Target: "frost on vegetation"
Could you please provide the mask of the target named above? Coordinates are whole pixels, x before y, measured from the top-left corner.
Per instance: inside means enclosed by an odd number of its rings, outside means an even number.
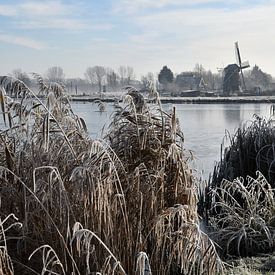
[[[214,245],[207,235],[200,230],[197,209],[197,195],[196,182],[186,160],[183,148],[183,135],[178,125],[175,109],[170,114],[163,111],[159,101],[149,108],[144,99],[137,91],[128,87],[128,94],[122,106],[117,108],[104,139],[95,141],[88,137],[85,122],[73,112],[64,88],[60,85],[47,85],[39,75],[34,75],[38,82],[40,94],[45,96],[45,102],[37,97],[23,82],[6,77],[1,79],[1,109],[3,117],[6,122],[10,121],[6,130],[0,132],[0,151],[1,217],[8,216],[11,211],[23,225],[21,229],[14,226],[4,233],[6,242],[1,250],[0,268],[9,268],[9,273],[33,270],[39,274],[88,274],[94,272],[106,274],[216,274],[223,271],[223,264],[218,255]],[[8,105],[5,92],[8,88],[20,99],[20,106],[15,108]],[[21,124],[27,124],[28,132],[22,131]],[[32,103],[30,109],[24,108],[27,101]],[[15,241],[9,241],[15,237]]]

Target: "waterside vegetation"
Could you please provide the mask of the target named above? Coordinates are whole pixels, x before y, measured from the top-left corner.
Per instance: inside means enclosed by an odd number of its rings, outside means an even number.
[[[229,146],[221,146],[221,159],[216,165],[212,176],[200,201],[200,212],[209,228],[213,238],[221,247],[220,252],[226,256],[230,255],[241,256],[253,256],[263,253],[269,253],[274,252],[275,246],[275,208],[274,191],[275,169],[274,162],[275,158],[274,151],[274,142],[275,138],[274,123],[274,106],[271,107],[271,115],[269,119],[259,117],[255,115],[252,121],[249,121],[239,127],[233,136],[228,133],[225,138],[229,142]]]
[[[201,184],[188,165],[189,153],[184,147],[184,136],[180,129],[175,108],[169,113],[163,111],[158,93],[152,85],[150,89],[150,108],[141,94],[131,87],[126,88],[126,95],[121,103],[116,102],[110,125],[103,139],[95,141],[89,137],[85,121],[73,112],[65,86],[57,83],[47,83],[41,76],[34,74],[42,99],[20,80],[9,77],[1,77],[0,88],[0,109],[5,126],[0,133],[0,274],[188,274],[222,274],[226,272],[223,260],[228,260],[229,256],[247,256],[273,252],[275,247],[274,152],[274,123],[273,116],[268,120],[256,116],[252,122],[239,128],[233,137],[228,136],[230,145],[222,150],[221,160],[215,168],[213,176],[204,193],[198,194]],[[101,101],[95,101],[101,111],[104,106]],[[10,91],[13,98],[9,97],[5,91]]]
[[[174,109],[169,115],[162,110],[157,91],[151,90],[156,102],[153,109],[149,109],[141,96],[134,90],[129,88],[122,107],[118,105],[108,132],[103,140],[92,140],[88,135],[85,122],[73,112],[64,87],[59,84],[46,84],[40,76],[35,74],[41,94],[44,94],[45,100],[39,99],[32,90],[21,81],[8,77],[1,78],[0,98],[1,112],[7,128],[0,130],[0,193],[1,197],[0,244],[0,274],[96,274],[177,274],[222,274],[224,266],[211,239],[200,229],[197,211],[197,182],[188,166],[187,156],[183,146],[183,135],[180,131]],[[12,99],[5,94],[7,89],[11,90],[19,100]]]

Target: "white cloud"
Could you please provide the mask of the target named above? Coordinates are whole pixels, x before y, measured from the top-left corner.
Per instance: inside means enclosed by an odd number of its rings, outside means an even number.
[[[52,19],[43,18],[37,19],[33,19],[28,21],[27,20],[21,21],[17,21],[16,25],[17,25],[19,29],[52,29],[67,30],[71,30],[71,31],[87,29],[88,25],[84,22],[77,20],[73,19],[61,18],[50,18]]]
[[[47,48],[45,44],[35,40],[25,37],[12,35],[1,33],[0,34],[0,41],[3,42],[11,44],[23,46],[29,48],[39,50]]]
[[[58,30],[60,37],[64,37],[64,31],[68,34],[76,35],[82,31],[90,31],[91,35],[97,31],[109,31],[114,27],[113,24],[107,23],[102,21],[98,22],[90,15],[92,17],[87,18],[87,12],[83,1],[75,2],[77,1],[53,0],[46,0],[42,1],[34,0],[17,0],[17,4],[13,3],[13,4],[0,5],[0,17],[5,16],[4,20],[8,23],[5,28],[8,26],[9,30],[1,33],[0,29],[0,41],[7,43],[13,44],[35,49],[58,48],[57,44],[62,44],[62,41],[54,41],[48,42],[50,46],[46,46],[42,43],[35,39],[36,32],[32,32],[32,30],[42,30],[45,34],[45,40],[49,35],[49,31],[54,30]],[[29,37],[25,37],[21,35],[23,29],[25,33],[29,33]]]
[[[177,69],[192,68],[197,61],[214,70],[223,63],[226,64],[235,61],[234,51],[233,47],[235,41],[239,41],[244,59],[249,59],[251,64],[257,63],[263,66],[265,70],[275,74],[275,69],[271,60],[274,55],[272,48],[275,49],[275,41],[273,38],[273,31],[275,27],[275,6],[271,4],[236,10],[228,10],[219,8],[213,9],[206,8],[202,9],[179,9],[167,11],[161,11],[142,16],[131,16],[130,20],[137,22],[141,32],[136,35],[129,36],[129,41],[133,41],[146,49],[146,47],[155,48],[159,56],[163,56],[162,59],[170,62],[170,64],[177,64]],[[161,50],[161,45],[171,49],[170,51]]]
[[[85,30],[91,29],[92,30],[100,30],[105,31],[110,30],[114,27],[113,26],[112,24],[89,24],[84,21],[81,21],[73,19],[62,18],[58,19],[59,18],[54,18],[50,20],[45,19],[41,18],[43,19],[39,19],[30,21],[22,21],[18,24],[18,28],[21,29],[39,29],[66,30],[70,31]]]
[[[114,25],[112,24],[103,23],[101,24],[92,24],[91,23],[90,28],[94,30],[99,30],[106,31],[110,30],[114,28]]]
[[[193,69],[196,63],[201,63],[207,69],[217,72],[217,68],[235,62],[234,42],[239,41],[243,61],[249,60],[251,65],[258,64],[263,70],[275,75],[275,70],[274,66],[275,60],[273,52],[275,47],[273,31],[275,27],[275,5],[268,5],[256,6],[243,9],[205,8],[196,9],[192,8],[183,8],[159,10],[141,15],[140,13],[123,16],[124,23],[127,28],[122,27],[123,39],[114,41],[111,36],[109,41],[99,40],[87,45],[86,56],[95,63],[116,68],[118,64],[127,64],[134,67],[137,72],[143,74],[149,71],[158,72],[163,65],[168,65],[175,72]]]
[[[100,64],[115,68],[120,64],[133,66],[138,73],[145,73],[149,71],[158,71],[164,65],[168,65],[175,72],[192,69],[197,62],[214,71],[219,67],[235,61],[234,42],[239,41],[241,51],[243,59],[248,59],[252,65],[256,63],[264,70],[275,75],[274,56],[275,41],[273,31],[275,27],[275,0],[259,0],[257,5],[253,5],[247,0],[136,0],[114,0],[117,10],[131,12],[131,14],[119,13],[108,14],[109,9],[103,10],[93,10],[94,16],[86,16],[90,10],[85,10],[84,3],[89,0],[81,1],[82,5],[75,1],[55,0],[36,1],[32,0],[17,0],[19,5],[0,5],[0,17],[3,13],[11,18],[9,27],[27,30],[31,36],[39,32],[28,31],[32,29],[42,29],[46,39],[49,34],[46,30],[60,30],[57,32],[53,32],[54,37],[60,34],[60,39],[53,39],[47,43],[52,47],[62,48],[62,51],[51,51],[49,58],[49,51],[45,51],[44,59],[50,63],[53,53],[61,64],[73,62],[84,67],[92,64]],[[7,35],[7,30],[5,34],[0,32],[0,41],[19,45],[35,49],[50,48],[43,44],[30,38]],[[65,48],[63,43],[69,41],[70,37],[63,40],[61,29],[67,31],[74,43]],[[120,27],[115,29],[113,23]],[[80,30],[85,30],[85,32],[75,32]],[[112,32],[105,33],[113,28]],[[93,5],[87,5],[90,9]],[[220,4],[215,6],[214,2]]]
[[[0,16],[13,16],[17,15],[17,10],[15,6],[9,5],[0,5]]]
[[[166,6],[177,5],[186,5],[208,3],[213,2],[217,2],[217,0],[157,0],[159,1],[153,0],[134,0],[136,1],[130,0],[118,0],[117,3],[116,8],[119,10],[125,10],[131,12],[132,12],[136,11],[140,9],[153,8],[161,8]]]
[[[61,2],[57,0],[48,0],[41,2],[33,1],[21,1],[17,4],[12,4],[0,5],[0,15],[3,16],[15,17],[17,16],[26,17],[26,16],[30,17],[53,16],[57,16],[69,14],[75,9],[75,6],[67,5],[66,5]]]
[[[87,29],[89,25],[87,23],[84,19],[80,17],[81,11],[81,7],[77,4],[69,4],[64,1],[55,0],[37,1],[29,1],[21,1],[16,5],[0,5],[0,16],[8,16],[12,22],[14,27],[21,29],[55,29],[72,30],[76,30]]]
[[[50,1],[39,1],[41,2],[33,1],[27,1],[22,3],[18,5],[18,9],[22,11],[25,15],[34,16],[58,16],[70,13],[70,6],[62,4],[60,1],[56,1],[52,0]]]
[[[245,0],[226,0],[228,1],[222,0],[117,0],[115,3],[115,10],[116,12],[120,12],[133,13],[141,11],[139,10],[154,9],[177,7],[184,7],[186,8],[199,5],[206,4],[211,4],[215,3],[217,4],[221,3],[228,4],[238,4],[247,3],[247,1]]]

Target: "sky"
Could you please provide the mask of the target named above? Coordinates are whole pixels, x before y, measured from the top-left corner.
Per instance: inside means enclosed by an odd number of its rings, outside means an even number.
[[[116,69],[121,65],[133,67],[137,77],[150,72],[157,73],[165,64],[175,73],[194,69],[196,63],[202,64],[204,68],[217,72],[217,68],[221,68],[235,61],[234,42],[239,41],[242,59],[249,61],[251,65],[258,64],[262,70],[275,76],[275,0],[77,0],[0,0],[0,75],[11,73],[12,69],[20,68],[24,71],[44,74],[50,66],[61,66],[67,77],[83,77],[87,67],[97,65],[110,67]]]

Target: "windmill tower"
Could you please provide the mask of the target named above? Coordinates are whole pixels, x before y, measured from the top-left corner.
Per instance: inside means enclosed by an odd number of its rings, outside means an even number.
[[[248,61],[242,62],[239,48],[238,43],[239,42],[235,42],[235,50],[236,60],[236,64],[238,65],[241,75],[241,84],[242,90],[246,91],[246,87],[243,73],[243,69],[249,68],[250,66]]]
[[[244,79],[243,70],[249,67],[250,67],[249,63],[248,61],[244,62],[242,62],[239,48],[238,43],[236,41],[235,46],[236,63],[232,64],[229,64],[228,66],[224,68],[223,72],[224,76],[223,81],[223,93],[226,95],[230,95],[230,93],[238,91],[245,91],[246,89],[245,81]]]

